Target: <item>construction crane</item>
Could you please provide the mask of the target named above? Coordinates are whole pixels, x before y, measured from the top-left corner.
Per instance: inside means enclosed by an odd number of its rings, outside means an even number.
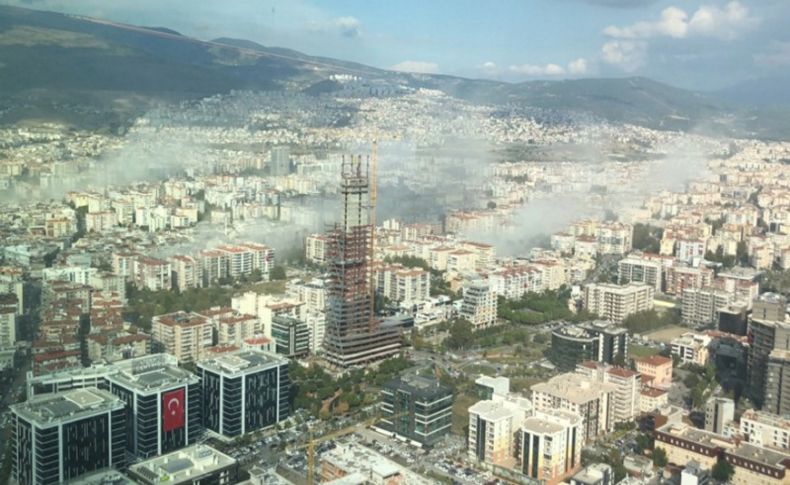
[[[369,213],[369,223],[371,227],[370,262],[372,264],[375,257],[377,230],[376,212],[377,198],[377,154],[378,142],[376,137],[372,142],[371,152],[369,166],[369,202],[370,206]],[[376,319],[375,303],[376,297],[376,282],[371,273],[370,278],[370,289],[371,307],[372,309],[370,326],[374,327]]]
[[[289,448],[293,450],[297,450],[306,448],[307,460],[307,481],[308,485],[314,485],[315,459],[315,445],[328,441],[342,437],[353,433],[362,428],[367,428],[372,426],[383,418],[378,414],[362,422],[336,430],[318,437],[311,436],[308,442],[295,447]],[[393,420],[408,414],[408,412],[401,412],[387,418]]]

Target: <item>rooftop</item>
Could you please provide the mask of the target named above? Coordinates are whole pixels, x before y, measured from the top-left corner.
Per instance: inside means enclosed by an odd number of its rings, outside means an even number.
[[[196,444],[165,455],[155,457],[130,466],[129,471],[141,476],[152,482],[184,482],[204,476],[235,464],[236,460],[206,445]]]
[[[531,388],[533,392],[545,393],[574,403],[581,404],[600,398],[602,392],[615,392],[616,386],[612,384],[593,381],[582,375],[573,373],[565,373],[552,378],[547,382],[535,384]]]
[[[198,377],[187,370],[178,367],[176,358],[168,354],[154,354],[120,361],[113,365],[117,371],[109,374],[108,379],[127,388],[142,391],[156,391],[166,389],[181,384],[190,384],[198,382]]]
[[[655,431],[671,435],[709,448],[722,447],[731,447],[733,443],[724,436],[700,429],[684,424],[675,424],[669,423]]]
[[[734,449],[728,450],[728,454],[770,466],[782,469],[790,466],[790,455],[789,455],[778,450],[765,448],[753,445],[749,443],[743,442]]]
[[[638,362],[648,364],[646,365],[659,366],[673,363],[672,359],[661,355],[653,355],[646,357],[636,357],[634,360]]]
[[[114,395],[106,391],[93,388],[72,389],[65,392],[35,396],[26,402],[11,406],[14,412],[20,417],[30,422],[42,427],[56,424],[61,421],[71,421],[86,418],[93,415],[123,408],[125,404]]]
[[[448,388],[439,384],[437,380],[432,378],[420,376],[415,374],[407,374],[394,379],[385,384],[384,388],[388,390],[397,390],[407,392],[418,398],[431,399],[442,398],[452,394],[452,391]]]
[[[385,478],[400,478],[402,483],[418,485],[426,485],[434,482],[415,473],[369,448],[354,442],[340,443],[337,447],[322,455],[321,459],[333,465],[349,474],[361,473],[368,477],[373,476]],[[343,481],[337,483],[348,483]]]
[[[286,364],[288,360],[278,356],[255,349],[247,349],[213,356],[198,362],[198,367],[215,373],[232,376],[252,373]]]

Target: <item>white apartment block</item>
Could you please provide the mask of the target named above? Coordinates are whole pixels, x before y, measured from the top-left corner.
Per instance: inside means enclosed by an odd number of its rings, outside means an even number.
[[[133,263],[133,282],[139,289],[148,289],[152,291],[170,290],[172,286],[171,264],[166,261],[153,258],[138,256]]]
[[[790,450],[790,419],[777,415],[752,409],[744,411],[740,419],[740,431],[747,441],[757,446],[778,448],[779,449]]]
[[[305,242],[305,257],[307,261],[318,264],[325,264],[328,260],[329,254],[330,238],[322,234],[313,234],[306,237]]]
[[[633,230],[633,226],[629,224],[614,222],[609,223],[599,223],[596,228],[594,235],[598,243],[598,254],[609,254],[624,255],[631,251],[632,247]]]
[[[624,286],[603,283],[601,284],[590,284],[585,287],[583,297],[583,304],[585,309],[605,320],[621,324],[625,318],[635,313],[652,309],[653,305],[654,287],[643,283],[630,283]]]
[[[16,341],[16,312],[14,308],[5,307],[7,308],[0,308],[0,349],[5,349],[14,348]]]
[[[622,260],[618,264],[618,283],[622,285],[633,282],[636,283],[644,283],[654,288],[655,292],[660,292],[662,287],[662,262],[634,255],[630,255]]]
[[[463,300],[460,313],[460,317],[470,321],[475,329],[480,329],[492,326],[497,323],[497,295],[490,289],[488,285],[480,282],[474,282],[464,289]]]
[[[195,313],[179,312],[155,316],[152,319],[152,339],[161,345],[165,352],[176,357],[180,363],[195,362],[203,358],[206,348],[212,346],[213,340],[213,326],[210,319]]]
[[[579,415],[561,410],[539,411],[532,417],[526,419],[520,430],[520,453],[521,470],[526,476],[544,483],[556,483],[577,471],[581,466],[581,456],[582,442],[581,435],[582,421]]]
[[[98,272],[98,268],[79,266],[59,266],[42,269],[42,275],[43,281],[65,281],[85,285],[93,285],[93,280]]]
[[[488,282],[492,290],[499,296],[509,299],[520,299],[524,294],[531,293],[537,293],[541,291],[542,287],[542,272],[529,266],[517,266],[497,270],[489,275]]]
[[[682,321],[687,324],[692,325],[705,325],[717,322],[720,310],[728,307],[733,301],[733,295],[725,291],[709,288],[698,289],[686,288],[682,294]]]
[[[468,452],[469,458],[475,461],[497,465],[504,465],[513,460],[516,448],[516,435],[526,419],[533,414],[532,405],[528,399],[512,394],[504,396],[495,393],[492,399],[480,401],[470,407],[468,411],[469,417]]]
[[[177,255],[169,258],[170,265],[171,263],[173,285],[181,291],[193,288],[198,288],[203,286],[203,281],[202,266],[198,260],[190,256]]]
[[[583,421],[582,431],[583,443],[590,442],[601,434],[612,431],[614,425],[612,403],[613,397],[617,389],[615,385],[596,381],[579,374],[571,373],[565,373],[552,378],[547,382],[535,384],[531,387],[533,407],[537,411],[548,411],[556,409],[560,409],[580,415]]]
[[[430,298],[430,273],[421,268],[407,268],[399,264],[379,264],[372,268],[377,292],[395,302],[408,306],[423,302]]]
[[[709,347],[711,342],[711,338],[705,335],[697,334],[691,332],[687,332],[671,341],[671,354],[679,356],[682,364],[692,363],[703,366],[707,364],[709,356]]]
[[[641,375],[637,372],[621,367],[617,367],[597,362],[588,361],[577,365],[576,373],[584,376],[593,381],[615,385],[612,403],[612,421],[616,423],[633,421],[640,411],[640,401]]]

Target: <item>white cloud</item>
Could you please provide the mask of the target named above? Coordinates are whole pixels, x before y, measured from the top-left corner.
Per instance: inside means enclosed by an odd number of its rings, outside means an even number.
[[[487,76],[498,76],[500,73],[500,68],[494,61],[488,61],[474,67],[476,70],[481,72]]]
[[[537,65],[527,64],[523,64],[521,65],[513,65],[509,66],[509,70],[514,73],[530,77],[557,76],[565,74],[565,70],[563,67],[556,64]]]
[[[627,27],[608,26],[603,33],[610,37],[620,39],[637,39],[661,36],[666,36],[676,38],[682,38],[686,36],[688,28],[687,20],[688,16],[686,12],[676,7],[668,7],[662,11],[660,19],[652,22],[648,21],[641,21]]]
[[[390,67],[391,70],[407,72],[429,74],[438,73],[439,67],[437,63],[421,61],[405,60]]]
[[[711,37],[730,40],[736,38],[742,33],[753,28],[759,23],[759,19],[751,15],[747,7],[736,0],[728,3],[724,8],[708,5],[701,6],[691,16],[685,11],[680,8],[672,6],[663,10],[659,19],[652,21],[641,21],[625,27],[610,26],[604,29],[604,34],[615,39],[645,39],[655,37],[666,37],[681,39],[694,36],[705,37]]]
[[[588,68],[588,64],[587,60],[583,58],[581,58],[571,61],[568,65],[568,72],[573,75],[582,75],[587,73]]]
[[[693,34],[731,40],[739,36],[742,32],[750,30],[759,25],[759,18],[750,15],[749,10],[738,1],[732,1],[723,8],[711,6],[701,6],[694,14],[689,22],[689,31]]]
[[[335,19],[334,24],[339,30],[341,34],[346,37],[357,37],[361,35],[361,22],[356,18],[352,16],[343,16]]]
[[[644,41],[622,40],[613,40],[605,43],[602,48],[602,57],[603,61],[609,64],[615,65],[627,72],[633,72],[642,67],[645,63],[647,45]]]

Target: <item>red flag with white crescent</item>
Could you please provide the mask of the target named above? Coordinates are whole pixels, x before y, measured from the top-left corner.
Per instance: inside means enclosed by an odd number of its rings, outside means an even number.
[[[166,432],[183,427],[185,423],[184,414],[184,401],[185,393],[183,388],[163,394],[162,401],[163,431]]]

